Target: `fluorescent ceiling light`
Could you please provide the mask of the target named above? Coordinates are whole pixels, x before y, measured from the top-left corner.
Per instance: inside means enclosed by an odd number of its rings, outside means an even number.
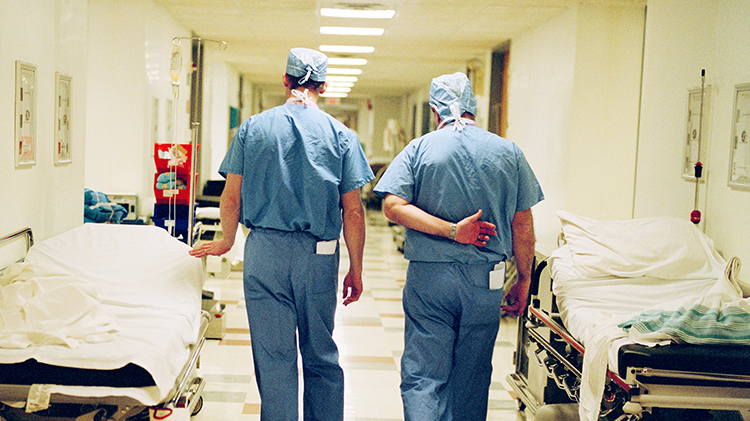
[[[319,95],[322,97],[334,97],[343,98],[348,96],[348,94],[347,93],[339,92],[332,92],[330,93],[326,92]]]
[[[325,91],[326,93],[343,92],[347,93],[351,91],[351,88],[347,87],[329,86]]]
[[[353,87],[354,85],[354,83],[350,82],[341,82],[331,81],[327,81],[328,83],[329,88],[332,87]]]
[[[384,28],[374,28],[352,27],[333,27],[323,26],[319,28],[321,34],[341,35],[364,35],[379,36],[384,34]]]
[[[328,58],[328,65],[344,65],[348,66],[359,65],[363,65],[367,64],[367,59],[351,58]]]
[[[322,8],[321,7],[320,12],[322,16],[348,18],[364,18],[387,19],[392,18],[395,14],[395,10],[364,10],[344,9]]]
[[[319,48],[320,51],[328,52],[345,53],[370,53],[374,52],[374,47],[368,46],[351,46],[329,45],[320,45]]]
[[[355,82],[359,79],[358,78],[354,76],[338,76],[332,75],[326,77],[326,81],[331,82]]]
[[[331,67],[327,68],[327,74],[348,75],[358,75],[362,73],[362,69],[337,68],[329,68]]]

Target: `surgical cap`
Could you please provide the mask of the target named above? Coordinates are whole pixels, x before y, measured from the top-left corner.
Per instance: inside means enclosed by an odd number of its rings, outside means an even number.
[[[436,110],[441,120],[446,121],[455,119],[450,109],[452,104],[458,102],[460,110],[459,116],[465,112],[476,115],[477,104],[469,80],[465,74],[459,72],[449,75],[444,75],[433,79],[431,85],[429,102]]]
[[[286,72],[290,76],[303,78],[299,80],[300,86],[310,80],[317,82],[324,82],[326,77],[327,69],[327,56],[320,52],[315,50],[304,48],[294,48],[290,50],[287,61]]]

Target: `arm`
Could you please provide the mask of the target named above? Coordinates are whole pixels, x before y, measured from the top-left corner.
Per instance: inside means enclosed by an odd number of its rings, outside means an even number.
[[[233,245],[236,237],[240,216],[242,175],[228,173],[225,186],[220,199],[220,215],[223,237],[221,240],[204,243],[196,247],[189,252],[190,255],[196,257],[203,257],[209,255],[221,256],[229,251]]]
[[[387,218],[408,228],[428,234],[450,238],[452,223],[431,215],[400,197],[389,193],[384,200],[384,212]],[[472,244],[479,247],[485,246],[490,237],[496,235],[495,225],[485,221],[478,221],[482,213],[481,208],[478,212],[456,223],[455,241],[464,244]]]
[[[364,208],[361,202],[359,189],[355,189],[341,196],[342,211],[343,233],[349,256],[350,265],[349,270],[344,279],[343,286],[343,297],[345,306],[358,300],[363,290],[362,276],[363,264],[363,258],[365,239],[365,213]]]
[[[533,224],[533,217],[530,209],[526,209],[515,213],[512,223],[512,233],[513,251],[516,262],[518,277],[517,281],[508,292],[506,297],[509,304],[503,307],[504,311],[514,316],[519,316],[523,311],[527,304],[530,281],[534,254],[535,242]]]

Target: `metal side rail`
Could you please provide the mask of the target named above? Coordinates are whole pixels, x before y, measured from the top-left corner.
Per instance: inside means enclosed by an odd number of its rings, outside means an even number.
[[[179,408],[189,408],[192,415],[196,413],[202,408],[202,399],[200,395],[205,386],[205,381],[199,377],[195,377],[191,379],[191,375],[198,366],[200,354],[205,341],[205,335],[211,320],[210,314],[204,310],[201,313],[201,324],[199,332],[199,340],[192,348],[191,355],[177,379],[175,391],[172,397],[164,407]]]
[[[565,328],[555,321],[545,312],[535,308],[531,307],[528,309],[530,314],[541,322],[545,326],[549,328],[569,345],[582,354],[585,354],[585,347],[569,334]],[[625,392],[629,392],[631,387],[625,380],[621,378],[618,374],[608,370],[607,373],[607,377],[616,384],[622,388]]]

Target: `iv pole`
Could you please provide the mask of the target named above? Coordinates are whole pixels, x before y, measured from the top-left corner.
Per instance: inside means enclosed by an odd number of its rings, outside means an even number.
[[[194,218],[195,206],[197,174],[198,145],[200,124],[199,111],[201,105],[196,99],[200,94],[194,91],[202,89],[203,57],[203,52],[204,42],[209,42],[218,43],[221,50],[226,49],[227,45],[224,41],[213,40],[196,37],[176,37],[172,39],[172,44],[176,47],[175,50],[181,45],[181,41],[186,39],[196,42],[196,51],[193,68],[193,89],[191,93],[191,142],[192,154],[190,174],[189,202],[188,213],[187,236],[187,244],[193,247],[194,239],[194,230],[195,222]],[[175,78],[175,54],[173,51],[172,64],[172,78],[173,94],[176,99],[179,94],[179,83]],[[179,62],[181,68],[181,56]]]

